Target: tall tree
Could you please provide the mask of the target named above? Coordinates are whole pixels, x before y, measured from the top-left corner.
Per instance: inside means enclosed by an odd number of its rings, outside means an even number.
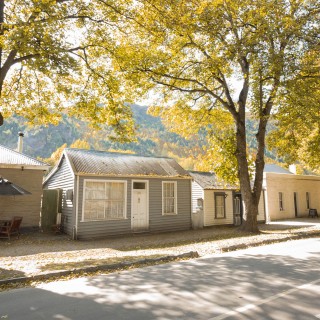
[[[0,125],[3,120],[2,116],[7,117],[13,113],[25,116],[33,124],[58,123],[62,111],[89,120],[92,124],[106,123],[113,127],[115,137],[122,137],[126,140],[132,138],[133,126],[130,109],[125,102],[130,102],[130,98],[122,88],[120,75],[112,73],[111,63],[112,57],[111,53],[115,44],[117,33],[121,31],[122,21],[117,12],[123,5],[122,1],[108,0],[104,1],[70,0],[1,0],[0,5],[0,113]]]
[[[219,114],[228,113],[233,122],[232,126],[227,126],[227,134],[224,128],[220,131],[227,136],[227,143],[219,144],[225,154],[232,154],[236,159],[238,176],[243,200],[244,216],[243,231],[258,232],[257,221],[258,205],[262,188],[266,131],[268,122],[273,113],[279,112],[285,89],[290,87],[303,66],[302,60],[306,53],[315,49],[319,44],[319,0],[263,0],[259,1],[211,0],[139,0],[134,2],[126,12],[127,17],[130,8],[131,30],[128,25],[126,37],[121,39],[117,54],[122,61],[118,68],[127,71],[127,79],[133,83],[137,81],[142,89],[153,93],[160,101],[162,115],[174,122],[177,118],[182,117],[187,126],[197,121],[199,127],[211,119],[210,127],[215,135],[219,134]],[[246,121],[248,113],[257,121],[256,150],[249,158],[246,138]],[[241,87],[238,91],[234,81]]]

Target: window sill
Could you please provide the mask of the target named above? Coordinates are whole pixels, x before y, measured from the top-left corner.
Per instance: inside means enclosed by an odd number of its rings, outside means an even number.
[[[164,213],[166,214],[162,213],[162,216],[175,216],[178,214],[176,213]]]
[[[81,220],[80,223],[95,222],[102,222],[115,221],[119,221],[128,220],[128,218],[119,218],[117,219],[105,219],[89,220]]]

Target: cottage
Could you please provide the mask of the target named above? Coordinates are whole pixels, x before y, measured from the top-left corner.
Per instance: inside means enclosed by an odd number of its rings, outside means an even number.
[[[42,191],[42,187],[44,172],[49,169],[49,165],[26,155],[20,152],[15,151],[4,146],[0,145],[0,176],[3,180],[7,180],[13,183],[17,186],[25,190],[24,195],[21,196],[12,194],[0,195],[0,219],[8,219],[14,216],[22,216],[23,218],[22,227],[39,227]]]
[[[295,174],[295,170],[290,171],[275,165],[266,165],[264,173],[265,204],[266,210],[266,218],[271,221],[299,217],[308,217],[311,209],[316,209],[319,214],[320,209],[320,196],[319,192],[320,188],[320,176],[308,175],[299,175]]]
[[[175,160],[168,158],[147,157],[121,153],[74,149],[65,149],[58,164],[48,176],[44,183],[44,189],[62,189],[62,204],[61,209],[63,230],[75,239],[93,238],[144,231],[155,232],[191,229],[191,177]]]
[[[218,179],[214,173],[209,172],[189,171],[190,175],[193,177],[192,188],[192,210],[193,214],[199,213],[199,212],[203,214],[203,219],[201,224],[204,226],[223,225],[228,225],[232,224],[239,225],[241,222],[242,216],[241,195],[237,187],[228,184],[223,181]],[[257,218],[259,222],[265,221],[263,194],[262,194],[259,206],[259,214]]]

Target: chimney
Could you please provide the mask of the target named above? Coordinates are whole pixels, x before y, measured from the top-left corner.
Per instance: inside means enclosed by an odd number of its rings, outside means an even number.
[[[23,149],[23,140],[24,134],[23,132],[19,132],[18,135],[19,136],[18,139],[18,144],[17,151],[21,153],[22,153]]]
[[[291,164],[290,166],[289,164],[289,171],[294,174],[297,174],[296,167],[296,165],[295,164]]]

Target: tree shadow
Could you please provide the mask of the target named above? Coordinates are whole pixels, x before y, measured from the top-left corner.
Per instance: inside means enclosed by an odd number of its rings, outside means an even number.
[[[244,233],[239,231],[236,226],[213,226],[202,229],[160,233],[154,234],[129,234],[97,239],[72,241],[70,237],[64,234],[56,235],[52,233],[31,232],[31,233],[22,234],[19,240],[13,239],[9,241],[0,239],[0,248],[2,257],[15,256],[15,257],[42,253],[78,251],[94,249],[107,249],[125,252],[140,250],[170,248],[178,246],[194,244],[207,241],[217,241],[231,239],[245,239],[257,236],[254,234]],[[265,224],[258,225],[261,232],[266,234],[287,233],[292,236],[296,230],[310,228],[319,223],[320,225],[320,219],[300,219],[295,220],[274,222],[264,225]]]
[[[13,256],[28,255],[47,252],[68,251],[95,249],[103,248],[126,252],[138,250],[169,248],[181,245],[193,244],[205,241],[210,241],[255,236],[251,234],[245,234],[238,231],[236,227],[232,226],[215,226],[197,230],[190,230],[173,232],[137,234],[129,234],[103,238],[83,240],[73,241],[66,234],[56,235],[49,233],[30,233],[22,234],[19,241],[0,241],[1,256]]]
[[[25,275],[25,273],[21,271],[10,269],[0,268],[0,280],[4,280],[12,278],[17,278],[26,276]]]
[[[27,291],[18,291],[20,298],[13,303],[23,309],[30,317],[19,318],[18,313],[10,313],[10,303],[7,307],[7,296],[1,296],[1,309],[13,319],[134,319],[183,319],[206,320],[225,314],[231,315],[226,319],[314,319],[316,314],[320,312],[318,307],[319,281],[320,240],[316,240],[317,247],[309,248],[303,257],[296,255],[294,248],[280,254],[259,254],[259,248],[250,255],[241,254],[241,252],[149,267],[94,277],[73,279],[72,281],[45,284],[31,294]],[[249,311],[231,313],[240,307],[253,306]],[[311,242],[305,241],[305,245]]]

